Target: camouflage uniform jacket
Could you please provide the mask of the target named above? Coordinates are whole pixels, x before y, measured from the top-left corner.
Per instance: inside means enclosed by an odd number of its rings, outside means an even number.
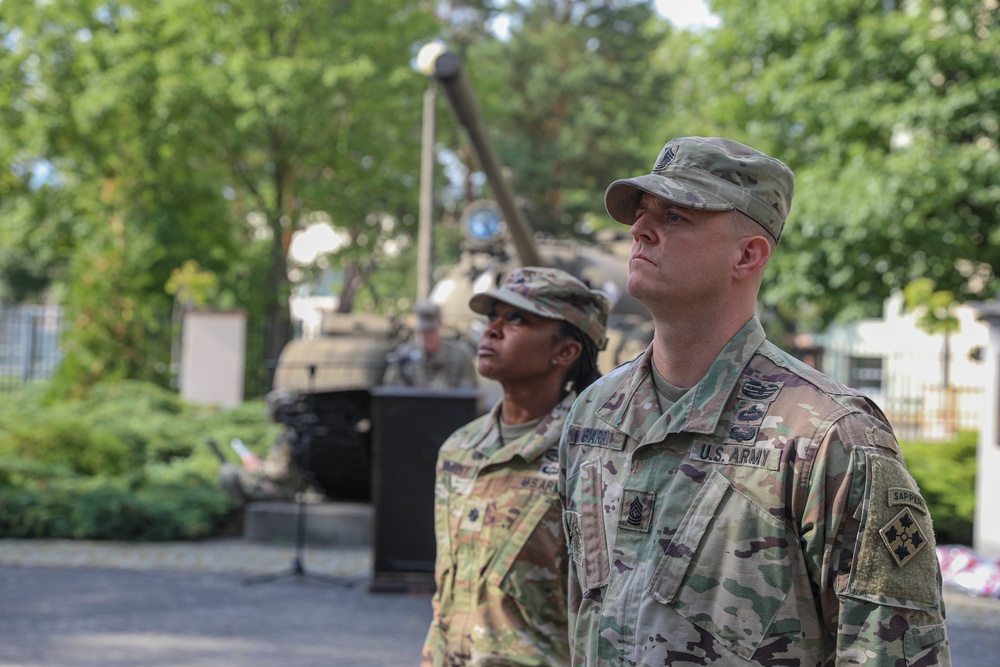
[[[502,446],[497,425],[499,402],[490,413],[457,430],[445,443],[439,453],[435,491],[435,515],[437,554],[435,573],[437,589],[432,601],[433,619],[423,652],[423,665],[455,667],[469,665],[569,665],[566,607],[567,562],[557,489],[558,477],[557,447],[565,416],[576,395],[571,393],[532,431]]]
[[[434,389],[473,389],[477,387],[477,374],[471,350],[460,342],[443,338],[439,349],[432,355],[427,354],[420,340],[406,341],[388,356],[389,363],[384,378],[384,385],[407,386]]]
[[[693,665],[950,665],[931,518],[883,413],[865,397],[804,365],[767,342],[757,319],[753,317],[723,350],[703,380],[662,415],[650,373],[651,348],[583,392],[568,417],[560,447],[560,483],[570,555],[570,637],[574,665]]]

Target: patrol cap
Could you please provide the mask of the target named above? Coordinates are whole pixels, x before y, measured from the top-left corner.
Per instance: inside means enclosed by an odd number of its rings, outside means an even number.
[[[417,316],[417,331],[431,331],[440,327],[441,323],[440,307],[436,304],[431,302],[424,302],[419,304],[415,308],[415,312]]]
[[[566,321],[578,328],[594,342],[599,350],[603,350],[607,342],[606,331],[610,307],[608,298],[602,292],[588,288],[584,283],[566,272],[558,269],[538,267],[515,268],[497,289],[481,292],[471,297],[469,304],[471,309],[478,314],[488,314],[493,299],[546,318]]]
[[[793,172],[782,162],[750,147],[732,140],[710,137],[683,137],[670,140],[659,153],[650,174],[632,178],[616,180],[606,189],[605,202],[608,213],[618,222],[631,225],[643,191],[684,207],[709,211],[737,210],[747,215],[761,225],[776,242],[780,239],[784,223],[788,214],[794,190]]]

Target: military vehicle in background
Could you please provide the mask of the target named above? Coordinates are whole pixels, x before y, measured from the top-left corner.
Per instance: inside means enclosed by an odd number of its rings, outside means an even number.
[[[484,323],[467,307],[471,295],[498,286],[509,271],[519,266],[542,265],[561,268],[608,294],[612,302],[608,346],[597,359],[603,373],[642,352],[652,338],[652,324],[646,309],[625,290],[631,241],[628,231],[599,233],[592,243],[536,236],[522,214],[481,123],[478,106],[457,56],[445,50],[434,59],[431,73],[445,91],[456,116],[466,131],[496,199],[472,202],[462,214],[463,240],[459,262],[447,269],[433,287],[429,299],[440,305],[447,333],[466,341],[473,350]],[[301,444],[306,468],[310,470],[316,487],[332,500],[370,500],[371,456],[371,391],[380,384],[386,364],[385,357],[412,332],[406,323],[377,316],[354,313],[330,315],[324,322],[321,338],[292,340],[283,350],[275,370],[274,389],[294,392],[298,399],[284,411],[282,421],[294,432],[293,440]],[[483,382],[484,409],[499,397],[495,383]]]

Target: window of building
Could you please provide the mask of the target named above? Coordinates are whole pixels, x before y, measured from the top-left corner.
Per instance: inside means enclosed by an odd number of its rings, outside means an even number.
[[[848,385],[866,394],[879,393],[883,388],[883,357],[864,357],[850,356],[849,380]]]

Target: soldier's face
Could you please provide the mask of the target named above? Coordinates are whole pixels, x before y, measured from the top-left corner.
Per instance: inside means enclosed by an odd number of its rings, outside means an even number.
[[[487,315],[488,324],[479,341],[477,348],[477,368],[480,375],[500,382],[529,380],[539,378],[552,372],[553,368],[552,360],[558,351],[556,339],[561,327],[561,322],[521,310],[495,299]]]
[[[628,291],[656,314],[682,314],[687,308],[699,308],[715,299],[729,284],[732,262],[739,258],[733,226],[727,212],[712,212],[682,207],[650,194],[643,194],[631,230],[633,243],[629,265]]]

